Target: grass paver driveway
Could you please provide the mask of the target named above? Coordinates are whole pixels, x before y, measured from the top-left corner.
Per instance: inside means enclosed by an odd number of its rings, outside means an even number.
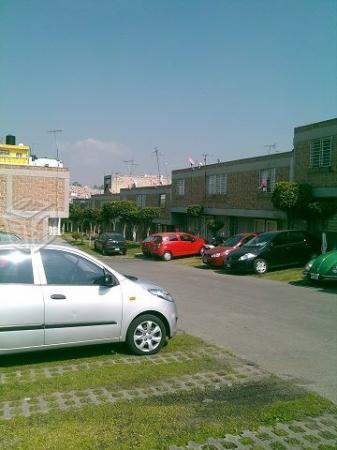
[[[228,448],[224,447],[211,447],[211,440],[222,439],[227,435],[247,438],[239,444],[247,443],[251,433],[288,423],[329,414],[330,418],[337,413],[337,408],[327,400],[307,391],[291,382],[279,379],[253,364],[238,358],[224,349],[180,332],[163,350],[160,354],[149,357],[136,357],[129,355],[123,345],[104,346],[11,356],[1,359],[0,376],[0,448],[37,449],[131,449],[152,449],[179,446],[191,448]],[[330,428],[324,430],[326,442],[330,442],[334,431]],[[307,447],[315,448],[309,441]]]

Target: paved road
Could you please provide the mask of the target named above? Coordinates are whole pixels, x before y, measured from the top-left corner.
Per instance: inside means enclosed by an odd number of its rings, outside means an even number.
[[[114,258],[106,258],[105,261],[111,261],[111,265],[121,273],[132,274],[159,284],[166,288],[175,296],[179,310],[179,328],[210,341],[215,341],[231,349],[238,355],[242,356],[279,375],[291,376],[302,379],[304,384],[337,403],[337,294],[330,292],[325,292],[321,289],[291,286],[284,283],[264,280],[248,276],[231,276],[212,271],[193,268],[171,262],[167,263],[158,261]]]

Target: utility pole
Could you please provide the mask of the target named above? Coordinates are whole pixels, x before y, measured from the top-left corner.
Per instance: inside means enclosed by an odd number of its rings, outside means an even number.
[[[204,166],[206,166],[207,162],[207,158],[209,155],[205,153],[203,153],[202,156],[203,156]]]
[[[57,227],[57,235],[61,235],[61,219],[59,213],[59,188],[58,184],[59,174],[59,151],[57,142],[56,135],[61,133],[63,131],[60,129],[55,129],[53,130],[48,130],[48,133],[52,133],[54,136],[55,143],[56,149],[57,169],[56,186],[56,191],[55,195],[56,199],[56,208],[57,222],[58,220]]]

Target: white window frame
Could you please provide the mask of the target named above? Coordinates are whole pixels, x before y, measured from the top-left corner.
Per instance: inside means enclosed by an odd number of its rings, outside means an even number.
[[[166,193],[163,193],[159,194],[159,204],[160,208],[164,208],[166,207],[167,195]]]
[[[314,168],[331,167],[331,161],[332,137],[325,137],[318,139],[312,140],[310,144],[310,168]]]
[[[181,180],[176,180],[176,189],[175,191],[177,196],[184,196],[185,194],[185,180],[183,179],[179,179]]]
[[[272,193],[275,187],[276,173],[276,168],[267,168],[265,169],[261,169],[259,175],[259,190],[264,193]]]
[[[225,195],[227,192],[227,174],[213,174],[207,176],[207,194],[210,195]]]
[[[136,201],[136,203],[137,207],[142,208],[144,208],[146,204],[146,194],[137,194]]]

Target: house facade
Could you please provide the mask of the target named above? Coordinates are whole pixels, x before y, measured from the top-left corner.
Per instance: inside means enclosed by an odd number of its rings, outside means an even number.
[[[296,182],[310,184],[313,188],[314,197],[329,199],[337,202],[337,118],[294,128],[294,178]],[[324,227],[327,232],[332,247],[337,247],[337,213],[334,216],[330,217]],[[320,231],[323,225],[320,221],[316,221],[313,225],[313,231]]]
[[[274,209],[271,200],[273,188],[276,182],[293,180],[292,156],[292,152],[285,152],[262,156],[192,168],[172,171],[172,204],[171,208],[174,226],[207,235],[207,223],[211,218],[220,221],[223,225],[221,232],[226,236],[243,231],[268,231],[285,228],[286,224],[286,217],[284,213]],[[199,218],[189,217],[188,206],[195,204],[202,206],[203,214]]]
[[[121,189],[120,194],[120,199],[122,200],[133,201],[139,208],[148,207],[160,207],[160,217],[153,220],[153,225],[154,223],[153,231],[169,231],[173,229],[173,225],[171,211],[171,191],[172,193],[171,185],[158,185],[160,186],[146,187],[134,187],[130,189]]]
[[[36,167],[27,165],[20,165],[0,164],[0,230],[18,234],[21,238],[31,240],[47,240],[50,236],[61,235],[61,218],[68,218],[69,202],[69,170],[62,168]]]

